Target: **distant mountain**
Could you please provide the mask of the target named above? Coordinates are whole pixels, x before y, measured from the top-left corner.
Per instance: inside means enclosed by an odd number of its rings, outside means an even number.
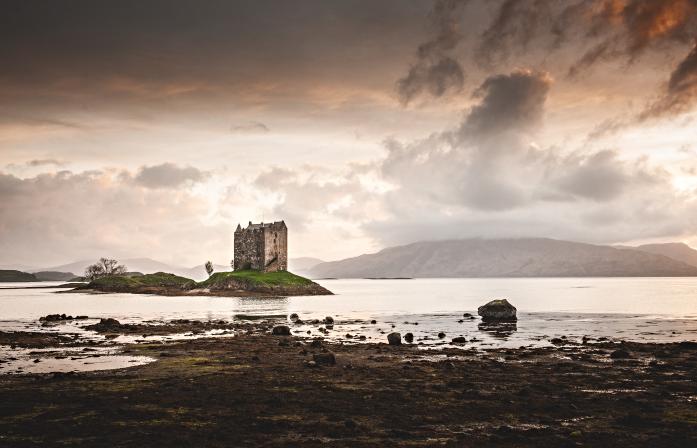
[[[15,270],[0,270],[0,282],[35,282],[39,280],[32,274]]]
[[[127,259],[120,259],[119,262],[127,267],[128,271],[146,273],[165,272],[196,279],[203,279],[207,277],[203,263],[199,266],[189,268],[171,265],[148,258],[129,258]],[[88,260],[82,260],[41,270],[52,271],[73,272],[79,275],[83,274],[87,266],[95,263],[98,259],[92,259]],[[229,270],[229,268],[219,265],[214,265],[215,271]]]
[[[697,267],[697,251],[684,243],[665,243],[661,244],[648,244],[639,246],[635,248],[642,251],[665,256],[684,263]]]
[[[522,238],[518,239],[472,239],[420,242],[403,246],[387,248],[379,252],[338,261],[322,263],[311,269],[310,274],[313,278],[418,277],[540,277],[687,276],[697,276],[697,267],[660,255],[641,250],[627,250],[612,247],[541,238]]]
[[[33,272],[38,269],[34,266],[27,265],[21,264],[7,264],[3,265],[0,265],[0,270],[15,270],[23,272],[29,272],[29,273]]]
[[[205,268],[204,263],[191,267],[185,267],[172,265],[148,258],[130,258],[118,260],[120,263],[125,265],[129,271],[144,273],[167,272],[182,276],[196,280],[202,280],[208,277]],[[69,280],[84,273],[86,267],[94,263],[98,260],[96,259],[82,260],[66,264],[44,268],[34,268],[30,272],[52,271],[65,272],[72,272],[76,274],[65,280]],[[306,272],[312,267],[323,262],[322,260],[308,257],[303,257],[299,258],[294,258],[289,260],[290,268],[291,272]],[[232,270],[230,266],[214,264],[214,272],[223,272]]]
[[[310,272],[313,267],[325,262],[321,259],[310,257],[289,258],[288,265],[289,263],[288,270],[294,273],[305,273]]]
[[[76,277],[76,275],[70,272],[46,271],[40,271],[33,274],[39,281],[68,281]]]

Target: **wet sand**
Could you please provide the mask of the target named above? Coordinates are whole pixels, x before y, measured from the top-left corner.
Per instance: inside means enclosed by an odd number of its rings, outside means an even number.
[[[250,322],[227,327],[236,334],[232,337],[125,345],[123,355],[152,357],[156,362],[124,369],[76,373],[13,375],[0,375],[0,446],[325,446],[357,447],[366,446],[697,446],[697,343],[652,344],[587,341],[586,345],[557,340],[554,347],[510,349],[459,349],[425,350],[416,345],[350,344],[319,342],[294,336],[272,336],[269,322]],[[141,332],[144,328],[111,328],[109,332]],[[172,323],[181,331],[187,322]],[[163,334],[167,326],[150,332]],[[202,325],[190,323],[191,330]]]

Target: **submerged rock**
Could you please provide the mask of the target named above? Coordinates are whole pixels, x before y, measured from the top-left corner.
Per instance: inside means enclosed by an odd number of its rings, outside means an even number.
[[[401,334],[397,332],[393,332],[388,334],[387,337],[389,345],[401,345],[402,341],[401,340]]]
[[[40,317],[39,321],[44,322],[56,322],[74,320],[81,320],[88,319],[88,317],[79,315],[74,317],[72,315],[60,314],[50,314],[45,316]]]
[[[85,329],[101,332],[113,331],[117,330],[122,326],[118,320],[111,318],[102,318],[99,323],[91,325],[85,327]]]
[[[629,353],[625,350],[621,349],[620,349],[613,351],[609,356],[613,359],[624,359],[629,358],[631,357]]]
[[[498,300],[493,300],[478,308],[478,313],[482,318],[483,321],[498,322],[512,322],[517,321],[516,308],[507,301],[507,299],[496,299]]]
[[[336,359],[334,353],[328,352],[324,353],[313,354],[313,361],[318,365],[336,365]]]
[[[288,326],[284,325],[281,325],[273,327],[272,332],[273,335],[284,336],[288,336],[291,334],[290,329]]]

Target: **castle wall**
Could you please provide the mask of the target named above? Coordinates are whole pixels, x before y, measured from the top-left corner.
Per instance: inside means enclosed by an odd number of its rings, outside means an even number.
[[[274,223],[273,225],[264,229],[265,233],[264,238],[264,248],[265,270],[272,271],[287,270],[287,227],[281,223]]]
[[[268,224],[251,224],[245,229],[238,227],[234,235],[234,270],[250,269],[268,272],[283,270],[287,270],[288,257],[287,252],[287,229],[286,224],[282,221]]]
[[[263,270],[264,262],[264,235],[262,229],[245,229],[235,232],[234,239],[234,270],[250,269],[259,270]]]

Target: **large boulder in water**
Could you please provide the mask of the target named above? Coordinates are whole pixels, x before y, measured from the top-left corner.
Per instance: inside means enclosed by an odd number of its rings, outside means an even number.
[[[402,341],[401,334],[396,332],[393,332],[387,335],[388,343],[390,345],[401,345]]]
[[[513,322],[517,321],[516,313],[517,309],[505,299],[496,299],[498,300],[493,300],[478,308],[478,313],[482,318],[483,321],[488,322]]]

